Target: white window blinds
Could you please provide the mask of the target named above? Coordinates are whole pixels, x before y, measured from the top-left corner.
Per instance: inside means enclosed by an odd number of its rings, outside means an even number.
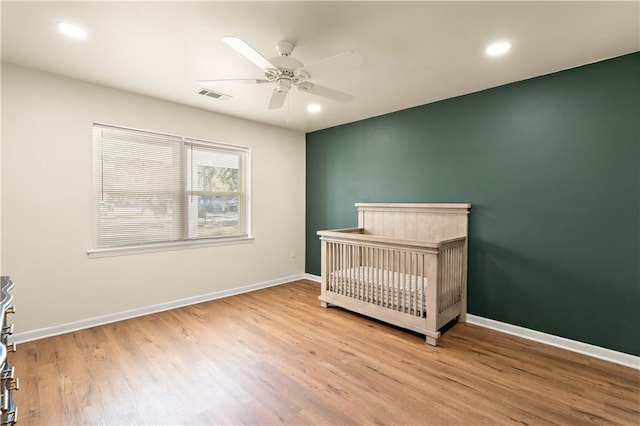
[[[140,246],[197,239],[215,239],[246,236],[248,232],[248,198],[246,181],[248,157],[248,148],[214,143],[155,133],[94,124],[94,249]]]

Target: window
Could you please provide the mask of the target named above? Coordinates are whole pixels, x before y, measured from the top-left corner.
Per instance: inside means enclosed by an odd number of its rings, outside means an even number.
[[[126,251],[133,248],[146,249],[196,243],[249,239],[249,213],[248,176],[249,148],[155,133],[94,124],[93,128],[94,150],[94,249],[89,253]]]

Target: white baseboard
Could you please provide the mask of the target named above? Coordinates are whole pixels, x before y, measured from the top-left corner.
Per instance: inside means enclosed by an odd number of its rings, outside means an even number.
[[[467,322],[476,325],[513,335],[530,340],[572,351],[639,370],[640,370],[640,357],[620,352],[549,334],[493,320],[471,314],[467,314]],[[321,282],[321,276],[306,273],[304,278],[314,281]]]
[[[640,357],[620,352],[549,334],[493,320],[471,314],[467,314],[467,322],[476,325],[502,332],[556,347],[590,356],[596,358],[640,370]],[[320,282],[322,277],[306,273],[305,278],[309,280]]]
[[[632,368],[640,371],[640,357],[612,350],[589,344],[553,335],[501,322],[470,314],[467,314],[467,322],[476,325],[495,330],[527,339],[600,359]]]
[[[321,281],[321,276],[305,273],[304,276],[305,279],[313,281],[320,283]]]
[[[195,304],[236,295],[283,284],[298,280],[305,278],[305,274],[298,274],[290,276],[230,289],[205,294],[139,308],[71,322],[58,325],[19,333],[15,333],[12,337],[14,342],[18,344],[89,328],[146,315]]]
[[[205,294],[121,312],[105,315],[15,334],[12,340],[18,344],[75,331],[155,313],[253,291],[283,284],[302,279],[320,282],[322,277],[316,275],[305,273],[244,286]],[[635,369],[640,371],[640,357],[553,335],[489,319],[467,313],[467,322],[476,325],[568,350],[625,366]]]

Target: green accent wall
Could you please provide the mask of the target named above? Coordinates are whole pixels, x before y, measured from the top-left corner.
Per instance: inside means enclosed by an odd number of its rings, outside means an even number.
[[[316,230],[357,226],[356,202],[470,202],[472,206],[470,217],[468,293],[468,311],[472,314],[619,351],[640,356],[640,52],[605,61],[311,133],[306,135],[306,272],[320,275],[320,246]]]

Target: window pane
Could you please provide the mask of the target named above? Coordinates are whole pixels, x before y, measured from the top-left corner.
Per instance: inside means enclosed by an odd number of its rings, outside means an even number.
[[[181,230],[181,225],[179,220],[180,212],[174,210],[179,207],[181,193],[168,194],[158,193],[153,195],[125,193],[104,193],[100,205],[100,215],[97,223],[98,247],[108,247],[128,245],[137,245],[147,243],[173,241],[178,240]]]
[[[188,185],[192,191],[223,192],[237,192],[241,191],[241,185],[239,171],[240,159],[238,154],[215,150],[210,148],[192,145],[188,167],[190,171]]]
[[[108,247],[136,245],[180,240],[182,232],[181,218],[182,176],[182,141],[173,137],[111,128],[95,128],[96,144],[95,186],[95,206],[96,216],[94,222],[96,234],[96,247]]]
[[[238,172],[238,168],[230,168],[199,165],[197,170],[198,180],[197,189],[202,191],[229,192],[237,192],[239,187]]]
[[[148,192],[153,191],[165,191],[169,190],[176,191],[180,190],[180,170],[178,166],[180,162],[180,146],[174,141],[160,143],[156,141],[143,143],[126,140],[109,139],[105,138],[103,142],[102,155],[102,177],[104,190],[120,190]]]
[[[235,236],[242,234],[239,218],[239,196],[189,196],[189,238],[203,238]]]

